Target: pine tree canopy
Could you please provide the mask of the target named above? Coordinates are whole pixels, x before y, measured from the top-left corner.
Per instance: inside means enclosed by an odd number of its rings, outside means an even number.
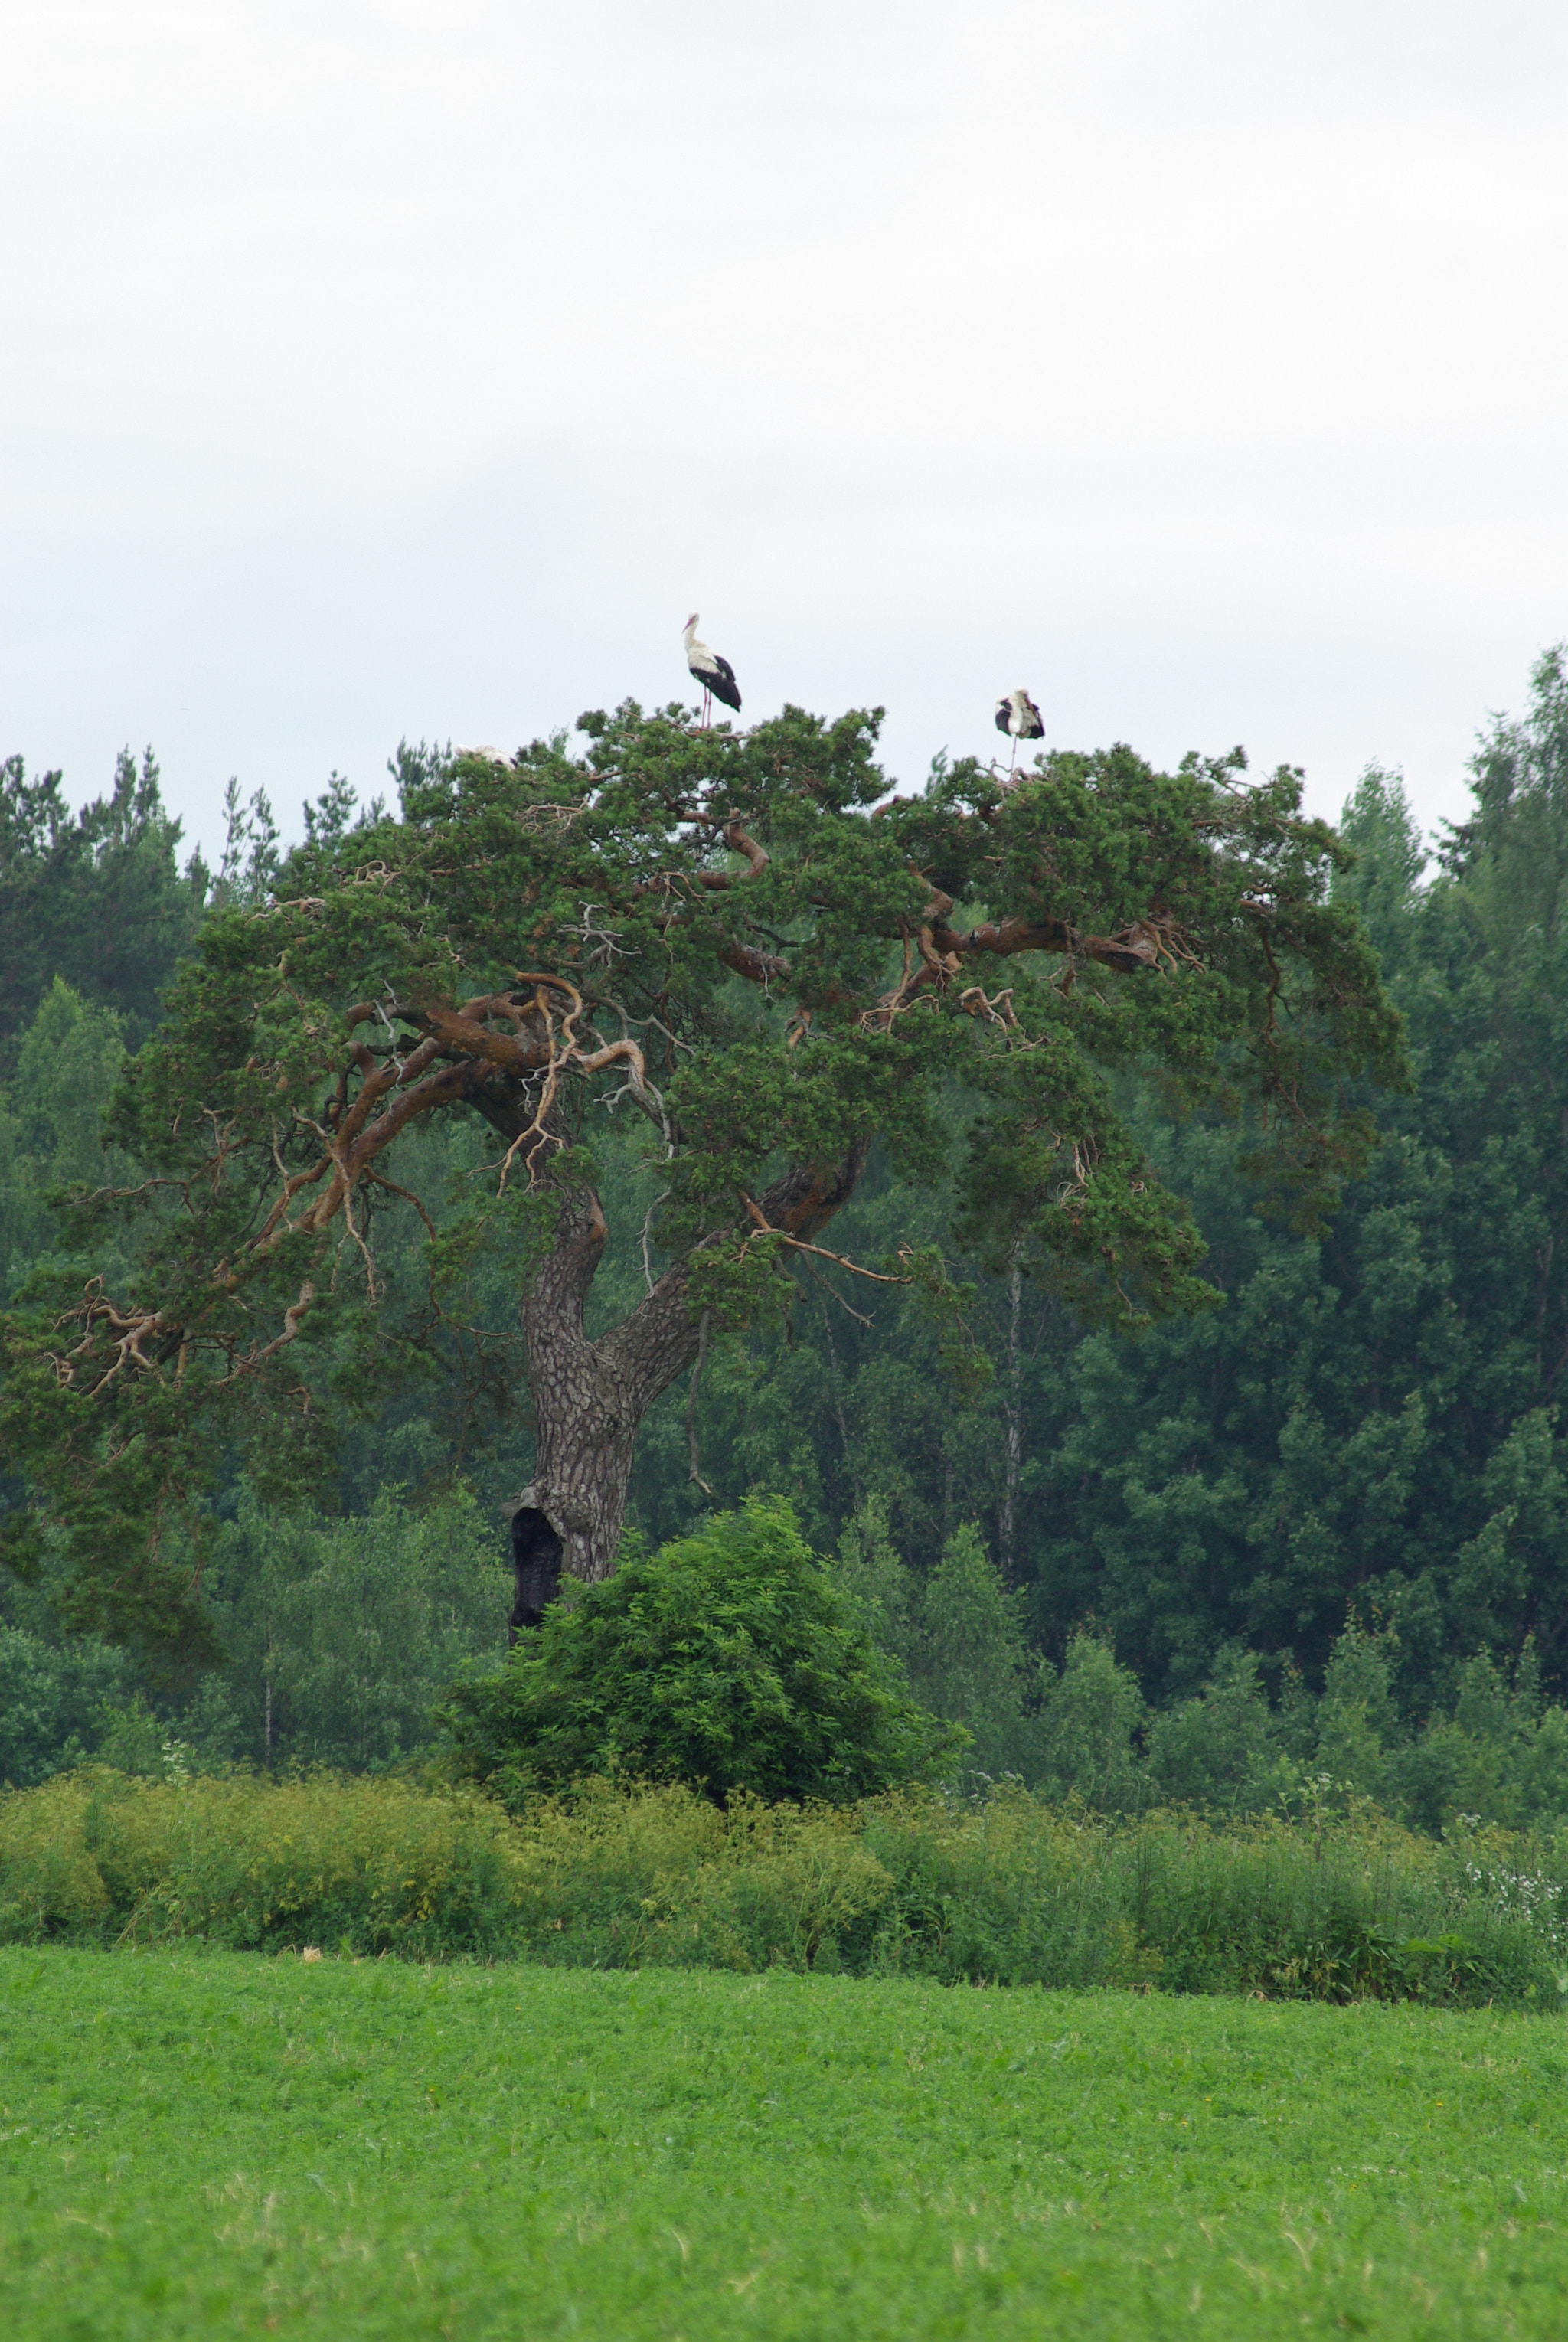
[[[114,1635],[187,1646],[201,1631],[189,1562],[169,1559],[171,1525],[198,1530],[205,1492],[238,1462],[279,1490],[313,1486],[344,1426],[442,1338],[481,1369],[496,1331],[464,1317],[465,1275],[477,1251],[514,1256],[551,1507],[580,1576],[612,1568],[635,1426],[651,1402],[714,1340],[827,1273],[855,1294],[894,1278],[952,1305],[939,1258],[913,1246],[849,1264],[821,1239],[876,1149],[909,1187],[953,1180],[956,1235],[984,1261],[1015,1266],[1089,1313],[1132,1326],[1209,1301],[1193,1216],[1161,1183],[1120,1109],[1130,1076],[1155,1076],[1167,1110],[1233,1114],[1259,1195],[1302,1227],[1315,1226],[1372,1148],[1371,1085],[1404,1085],[1401,1032],[1352,902],[1330,882],[1350,858],[1327,825],[1303,817],[1299,773],[1248,782],[1238,754],[1159,774],[1129,749],[1047,756],[1014,779],[940,758],[924,792],[888,797],[874,712],[824,722],[794,708],[743,735],[634,706],[581,719],[584,753],[537,743],[509,763],[404,754],[399,813],[321,827],[258,894],[210,912],[155,1035],[126,1065],[109,1130],[135,1180],[75,1203],[66,1244],[8,1321],[5,1440],[35,1495],[4,1518],[9,1558],[25,1570],[50,1537],[66,1560],[75,1616]],[[587,1341],[584,1300],[606,1238],[594,1146],[609,1116],[639,1121],[662,1192],[641,1232],[648,1292],[621,1324]],[[482,1165],[436,1212],[398,1178],[403,1147],[424,1119],[461,1111],[494,1133]],[[392,1309],[376,1266],[388,1215],[414,1213],[425,1226],[429,1286],[418,1308]],[[619,1476],[619,1494],[595,1508],[593,1474]]]

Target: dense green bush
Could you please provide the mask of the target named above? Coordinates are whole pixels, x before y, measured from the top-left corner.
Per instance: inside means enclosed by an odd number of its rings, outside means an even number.
[[[1374,1817],[1344,1823],[1321,1814],[1216,1828],[1168,1814],[1114,1823],[1006,1787],[976,1801],[911,1789],[846,1806],[774,1804],[738,1795],[724,1807],[679,1784],[624,1790],[591,1781],[568,1798],[537,1797],[514,1820],[494,1800],[384,1777],[141,1779],[88,1767],[33,1790],[0,1795],[0,1940],[137,1944],[195,1938],[245,1948],[316,1947],[358,1955],[517,1957],[557,1966],[817,1969],[960,1982],[1257,1993],[1272,1998],[1344,2001],[1367,1997],[1557,2009],[1568,1938],[1562,1918],[1568,1848],[1471,1831],[1436,1847]]]
[[[1182,1992],[1253,1992],[1288,1999],[1413,1998],[1460,2004],[1491,1999],[1556,2008],[1560,1962],[1568,1946],[1554,1919],[1560,1891],[1553,1879],[1516,1869],[1517,1851],[1489,1867],[1465,1864],[1376,1817],[1324,1827],[1270,1820],[1220,1831],[1187,1817],[1157,1815],[1115,1826],[1004,1789],[969,1810],[888,1805],[867,1811],[864,1838],[894,1881],[875,1964],[953,1981],[1076,1985],[1149,1983]],[[1535,1877],[1540,1892],[1529,1915],[1506,1882]]]
[[[766,1801],[797,1797],[843,1801],[938,1773],[961,1755],[965,1736],[914,1706],[894,1666],[878,1654],[854,1606],[810,1552],[785,1502],[758,1499],[650,1555],[630,1554],[609,1579],[553,1606],[540,1628],[519,1641],[503,1675],[454,1686],[445,1718],[463,1770],[514,1805],[590,1774],[687,1782],[720,1800],[741,1789]]]

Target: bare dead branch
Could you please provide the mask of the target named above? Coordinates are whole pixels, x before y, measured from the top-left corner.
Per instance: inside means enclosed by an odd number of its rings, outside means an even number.
[[[743,1202],[757,1233],[774,1237],[792,1249],[827,1260],[866,1280],[891,1286],[910,1286],[915,1281],[912,1276],[889,1275],[872,1271],[847,1257],[794,1236],[769,1223],[760,1207],[749,1195],[743,1195]],[[743,1253],[753,1239],[748,1238],[743,1247]]]

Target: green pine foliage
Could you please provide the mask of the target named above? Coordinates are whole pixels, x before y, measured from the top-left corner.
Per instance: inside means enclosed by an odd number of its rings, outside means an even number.
[[[629,1516],[652,1549],[760,1494],[784,1496],[924,1706],[968,1725],[972,1764],[1124,1811],[1175,1801],[1233,1816],[1366,1797],[1433,1833],[1463,1814],[1549,1828],[1568,1803],[1568,1461],[1562,1406],[1568,1352],[1568,1174],[1562,1140],[1568,982],[1562,888],[1568,858],[1568,681],[1558,652],[1540,662],[1523,714],[1490,725],[1474,764],[1475,813],[1431,861],[1396,774],[1371,769],[1346,805],[1329,902],[1358,912],[1404,1028],[1415,1082],[1408,1096],[1349,1087],[1356,1112],[1375,1106],[1383,1141],[1311,1236],[1260,1211],[1236,1162],[1254,1134],[1214,1096],[1177,1098],[1134,1049],[1106,1059],[1119,1115],[1207,1247],[1198,1269],[1222,1304],[1125,1338],[1080,1310],[1044,1257],[1000,1252],[966,1213],[999,1155],[970,1148],[964,1082],[931,1087],[930,1151],[919,1166],[879,1143],[830,1243],[863,1263],[939,1256],[952,1307],[937,1313],[923,1287],[866,1287],[818,1261],[704,1366],[692,1416],[702,1481],[693,1477],[684,1380],[646,1420]],[[145,1676],[58,1626],[104,1623],[92,1604],[74,1612],[58,1548],[37,1551],[35,1586],[0,1596],[20,1715],[8,1777],[33,1779],[104,1745],[101,1706],[141,1700],[200,1763],[266,1759],[265,1656],[281,1632],[274,1553],[305,1584],[349,1572],[364,1617],[375,1606],[345,1539],[390,1484],[417,1521],[458,1481],[474,1491],[474,1583],[493,1609],[449,1641],[404,1619],[380,1671],[315,1665],[308,1646],[349,1616],[302,1594],[288,1616],[290,1689],[275,1672],[273,1758],[381,1764],[427,1742],[437,1675],[495,1652],[505,1602],[499,1502],[530,1478],[532,1434],[514,1339],[521,1234],[474,1207],[476,1176],[496,1146],[473,1119],[409,1130],[395,1175],[436,1222],[439,1311],[430,1311],[432,1254],[417,1215],[377,1202],[372,1233],[387,1327],[410,1333],[396,1371],[355,1332],[355,1301],[307,1363],[306,1386],[359,1409],[347,1441],[315,1444],[280,1417],[252,1482],[237,1448],[216,1443],[195,1542],[163,1541],[172,1586],[199,1582],[217,1669],[209,1690]],[[125,1184],[125,1162],[96,1136],[120,1060],[154,1013],[126,979],[99,982],[110,861],[68,840],[36,785],[9,767],[0,896],[15,995],[0,1087],[0,1267],[13,1297],[49,1257],[52,1189]],[[659,1266],[667,1179],[620,1105],[590,1129],[611,1237],[588,1306],[592,1334],[624,1317]],[[235,804],[219,893],[242,947],[283,866],[275,824]],[[174,850],[140,773],[115,785],[175,938]],[[365,837],[343,785],[311,810],[313,868],[356,865]],[[75,1286],[115,1262],[101,1230],[64,1261]],[[431,1617],[416,1533],[387,1556]],[[939,773],[901,822],[944,820],[952,776]],[[414,802],[439,778],[441,759],[406,752],[401,768]],[[115,1566],[119,1515],[95,1516],[100,1564]],[[947,1650],[930,1640],[927,1606],[945,1602]],[[15,1520],[27,1491],[0,1478],[0,1505]],[[371,1686],[390,1723],[367,1727]]]
[[[1244,1179],[1300,1226],[1317,1226],[1372,1150],[1373,1115],[1349,1081],[1402,1082],[1401,1037],[1354,905],[1333,892],[1346,855],[1328,826],[1302,817],[1294,772],[1244,785],[1235,758],[1160,774],[1127,749],[1052,756],[1009,788],[974,760],[935,769],[924,791],[889,796],[873,712],[824,722],[793,707],[743,736],[626,706],[581,719],[586,754],[536,741],[512,762],[405,753],[396,814],[376,806],[350,824],[341,789],[288,856],[258,831],[238,884],[225,872],[156,1034],[125,1066],[110,1126],[140,1176],[114,1197],[79,1198],[71,1239],[132,1265],[89,1292],[73,1269],[38,1270],[5,1335],[3,1436],[28,1470],[30,1500],[0,1518],[0,1539],[19,1567],[40,1567],[46,1542],[75,1582],[75,1608],[119,1637],[200,1656],[208,1622],[164,1551],[172,1521],[195,1535],[233,1456],[282,1498],[337,1471],[355,1428],[454,1352],[500,1362],[492,1326],[466,1307],[476,1256],[504,1264],[514,1293],[557,1236],[560,1212],[619,1143],[660,1183],[621,1245],[661,1258],[682,1307],[731,1336],[794,1311],[817,1271],[802,1246],[877,1159],[898,1191],[880,1262],[964,1389],[985,1377],[941,1247],[959,1246],[983,1273],[1005,1258],[1081,1319],[1134,1326],[1211,1304],[1195,1226],[1128,1119],[1143,1067],[1183,1107],[1245,1117]],[[403,1176],[413,1124],[481,1115],[502,1137],[440,1219]],[[381,1272],[382,1237],[401,1218],[426,1274],[410,1291]],[[906,1206],[934,1190],[934,1243]],[[788,1226],[770,1224],[756,1200],[778,1189]]]
[[[794,1311],[789,1337],[755,1334],[741,1356],[711,1365],[697,1411],[705,1478],[723,1503],[756,1480],[790,1490],[816,1537],[830,1543],[860,1504],[880,1503],[896,1549],[924,1576],[961,1523],[974,1521],[1027,1606],[1031,1642],[1060,1665],[1074,1629],[1092,1618],[1159,1709],[1198,1697],[1227,1650],[1257,1652],[1272,1702],[1297,1666],[1316,1688],[1353,1600],[1360,1617],[1394,1632],[1395,1695],[1407,1725],[1452,1714],[1463,1669],[1480,1649],[1506,1675],[1533,1634],[1546,1682],[1561,1690],[1568,1675],[1568,1465],[1562,1397],[1568,1360],[1568,1195],[1562,1138],[1568,971],[1560,874],[1568,857],[1563,658],[1540,666],[1525,716],[1493,726],[1475,760],[1479,816],[1433,870],[1397,776],[1370,771],[1347,805],[1341,833],[1358,858],[1333,884],[1360,906],[1409,1038],[1415,1088],[1377,1103],[1383,1142],[1320,1234],[1301,1241],[1256,1211],[1235,1169],[1237,1130],[1213,1114],[1175,1114],[1157,1083],[1134,1084],[1128,1116],[1170,1187],[1188,1200],[1208,1246],[1203,1268],[1224,1306],[1154,1326],[1134,1343],[1082,1321],[1041,1279],[1025,1276],[1015,1318],[1006,1275],[953,1255],[953,1274],[973,1280],[964,1326],[989,1378],[955,1391],[935,1330],[904,1295],[877,1296],[869,1329],[813,1299]],[[938,1216],[875,1169],[838,1225],[843,1248],[869,1254],[899,1227],[942,1240]],[[679,1413],[670,1403],[650,1431],[634,1484],[636,1518],[661,1536],[680,1526]],[[1016,1422],[1019,1468],[1009,1485],[1009,1439]]]
[[[848,1799],[940,1773],[961,1751],[964,1735],[940,1726],[915,1705],[872,1642],[861,1618],[807,1547],[786,1505],[759,1499],[651,1555],[629,1554],[608,1581],[572,1591],[515,1649],[502,1677],[458,1685],[445,1713],[463,1769],[514,1805],[595,1774],[686,1783],[720,1800],[742,1790],[762,1799]]]

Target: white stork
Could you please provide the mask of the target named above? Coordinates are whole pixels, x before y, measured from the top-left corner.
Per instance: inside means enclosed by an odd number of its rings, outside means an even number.
[[[1044,736],[1044,727],[1041,712],[1025,689],[1020,686],[996,702],[994,716],[995,728],[1013,738],[1013,757],[1009,769],[1010,776],[1015,768],[1018,741],[1037,740]]]
[[[684,637],[688,671],[703,686],[702,725],[705,729],[710,720],[712,698],[738,712],[742,704],[734,672],[728,661],[695,636],[698,614],[693,613],[684,626]]]

